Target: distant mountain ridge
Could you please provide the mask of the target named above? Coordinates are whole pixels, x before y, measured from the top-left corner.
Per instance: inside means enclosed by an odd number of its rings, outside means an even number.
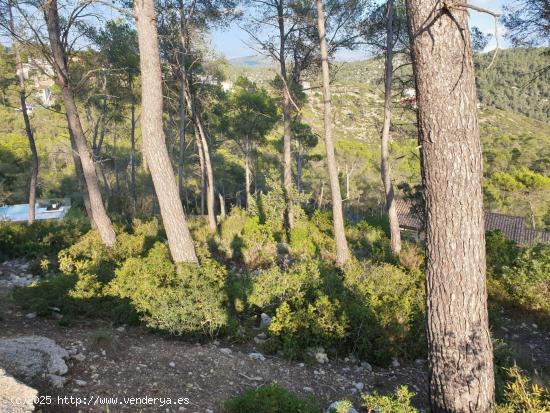
[[[263,68],[273,66],[274,62],[267,57],[260,55],[250,55],[248,56],[238,57],[227,59],[228,63],[234,66],[243,66],[251,68]]]

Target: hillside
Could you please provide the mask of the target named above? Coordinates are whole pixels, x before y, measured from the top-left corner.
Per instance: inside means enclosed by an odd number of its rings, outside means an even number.
[[[550,194],[550,125],[544,118],[548,113],[548,95],[550,91],[549,71],[528,83],[528,74],[541,68],[548,57],[541,55],[539,49],[501,50],[493,67],[487,69],[492,53],[477,56],[481,133],[485,166],[486,207],[494,211],[522,216],[531,224],[534,219],[538,228],[550,228],[550,210],[547,205]],[[332,85],[334,132],[343,190],[349,210],[360,204],[372,211],[383,199],[382,188],[379,176],[379,133],[382,123],[383,86],[382,82],[383,62],[379,59],[333,64],[334,80]],[[397,185],[406,183],[412,186],[420,183],[420,170],[414,109],[400,103],[401,91],[395,91],[391,149],[392,153],[394,181]],[[304,188],[316,194],[327,180],[323,159],[324,146],[320,138],[317,146],[309,151],[303,180],[309,184]],[[321,138],[322,134],[322,96],[317,79],[309,79],[310,83],[302,118]],[[232,66],[227,72],[232,79],[242,74],[267,87],[276,72],[272,67]],[[271,148],[263,151],[265,155],[278,156]],[[405,67],[402,77],[410,75]],[[279,135],[279,131],[272,136],[275,142]],[[525,171],[535,175],[526,178]],[[523,88],[511,85],[521,85],[527,82]]]

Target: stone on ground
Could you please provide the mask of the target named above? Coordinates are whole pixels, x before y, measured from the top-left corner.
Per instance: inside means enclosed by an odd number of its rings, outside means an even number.
[[[31,381],[36,378],[47,377],[50,375],[63,375],[67,373],[68,369],[64,359],[69,357],[68,352],[49,338],[40,336],[21,336],[17,337],[7,338],[0,339],[0,365],[10,373],[25,380]]]
[[[6,373],[7,372],[0,367],[0,412],[5,413],[29,413],[34,411],[33,399],[38,396],[38,391],[18,381],[14,378]]]

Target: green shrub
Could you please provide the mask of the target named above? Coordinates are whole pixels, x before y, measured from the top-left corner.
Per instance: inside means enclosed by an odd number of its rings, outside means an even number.
[[[13,294],[15,301],[26,310],[34,312],[41,316],[47,316],[51,314],[54,307],[59,309],[65,323],[78,317],[84,317],[104,319],[108,319],[118,324],[136,324],[138,320],[137,315],[132,307],[126,300],[122,300],[116,297],[108,297],[101,294],[85,294],[84,291],[91,292],[90,288],[77,287],[78,279],[76,275],[54,275],[28,287],[16,289]]]
[[[384,395],[379,395],[376,391],[372,394],[367,394],[363,395],[363,406],[368,413],[376,413],[380,412],[389,413],[418,413],[417,409],[411,405],[411,400],[415,394],[408,390],[407,386],[400,386],[395,390],[394,394]]]
[[[502,268],[511,266],[519,253],[519,249],[515,243],[507,239],[502,232],[497,230],[498,231],[490,231],[486,233],[486,256],[488,273],[497,275],[502,273]]]
[[[80,236],[89,229],[89,224],[85,218],[68,218],[58,221],[54,220],[48,221],[37,221],[31,225],[24,223],[0,223],[0,258],[13,258],[18,257],[37,258],[41,258],[45,255],[49,256],[56,255],[60,250],[69,246],[76,242]]]
[[[531,384],[528,378],[522,374],[518,367],[514,366],[506,370],[509,380],[505,387],[504,397],[506,401],[497,408],[497,413],[546,413],[550,412],[550,392],[547,390],[535,384]]]
[[[350,247],[358,258],[367,259],[378,262],[396,262],[391,250],[391,242],[382,228],[373,226],[366,221],[362,221],[346,228],[346,234]]]
[[[424,251],[416,244],[409,242],[402,242],[402,247],[401,251],[399,255],[399,264],[409,271],[417,273],[423,272],[425,257]]]
[[[304,350],[317,347],[326,347],[334,351],[340,344],[344,344],[344,339],[348,333],[349,325],[347,317],[340,302],[336,299],[332,299],[325,295],[320,295],[312,302],[298,305],[285,302],[277,308],[276,313],[268,329],[271,334],[279,339],[283,352],[290,357],[305,357]]]
[[[306,262],[299,262],[284,271],[275,265],[266,270],[260,271],[256,276],[252,278],[252,285],[250,294],[248,298],[249,304],[254,305],[263,310],[272,313],[274,309],[284,302],[301,303],[314,296],[321,287],[321,276],[318,262],[314,261],[308,261]]]
[[[540,244],[523,249],[515,260],[511,266],[504,267],[502,271],[502,277],[498,280],[504,288],[511,302],[521,308],[532,311],[541,311],[547,314],[550,313],[550,277],[550,245],[546,244]]]
[[[227,259],[242,263],[250,269],[267,266],[273,263],[276,257],[276,243],[269,227],[261,223],[259,216],[249,216],[246,211],[239,208],[234,208],[220,226],[220,234],[218,237],[218,248],[220,252],[224,254]]]
[[[351,295],[346,304],[356,339],[357,352],[385,365],[389,362],[391,357],[415,357],[423,354],[425,346],[424,325],[424,292],[422,274],[407,272],[391,264],[365,264],[352,260],[347,266],[344,277],[344,283]]]
[[[267,385],[264,385],[257,388],[248,390],[236,397],[224,403],[225,412],[230,413],[321,413],[321,409],[317,403],[312,399],[305,399],[297,396],[275,383]]]
[[[290,249],[291,255],[299,259],[314,258],[321,258],[329,260],[333,260],[335,256],[335,243],[332,234],[332,226],[325,232],[317,225],[316,221],[320,221],[319,217],[315,217],[310,220],[305,217],[296,222],[290,233]]]
[[[246,266],[251,269],[271,265],[275,260],[277,251],[276,244],[272,234],[267,226],[259,223],[259,217],[249,217],[244,224],[240,249],[240,253]]]
[[[226,312],[227,296],[224,289],[228,274],[224,268],[212,260],[202,260],[200,267],[187,264],[176,265],[171,260],[168,248],[158,241],[145,257],[133,257],[128,259],[121,268],[116,271],[116,275],[109,285],[108,293],[115,296],[128,299],[148,326],[178,335],[198,333],[212,335],[227,324],[227,316]]]
[[[280,348],[288,357],[305,358],[309,348],[323,347],[330,353],[348,353],[354,350],[359,356],[381,364],[389,363],[392,357],[412,358],[425,355],[424,319],[424,303],[422,274],[418,272],[408,272],[390,264],[375,264],[350,261],[343,275],[333,267],[322,261],[297,261],[286,269],[275,266],[251,276],[247,303],[256,314],[264,312],[274,317],[268,329],[271,336],[268,347],[271,352]]]

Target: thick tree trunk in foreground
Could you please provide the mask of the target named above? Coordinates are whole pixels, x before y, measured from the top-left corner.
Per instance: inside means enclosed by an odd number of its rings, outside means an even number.
[[[161,71],[158,36],[156,25],[156,16],[153,0],[139,0],[134,3],[140,55],[140,62],[142,89],[142,108],[141,117],[143,148],[150,170],[158,202],[172,257],[175,262],[197,263],[198,262],[191,236],[187,224],[182,205],[180,201],[172,167],[166,146],[162,118],[163,104]]]
[[[385,68],[385,86],[384,109],[384,120],[381,138],[381,175],[385,192],[386,208],[389,220],[391,240],[391,246],[393,254],[399,255],[401,248],[401,237],[398,218],[394,198],[394,189],[391,178],[391,173],[389,159],[389,146],[391,119],[391,97],[393,74],[393,16],[394,12],[393,7],[393,0],[388,0],[387,5],[387,34],[386,45]]]
[[[90,201],[90,206],[97,229],[104,244],[112,247],[116,241],[115,231],[105,209],[100,191],[93,160],[88,147],[69,80],[69,75],[67,63],[67,57],[60,38],[59,18],[57,6],[57,0],[48,0],[42,4],[48,31],[52,54],[54,67],[61,90],[68,122],[81,163]]]
[[[24,77],[22,61],[18,44],[15,38],[13,40],[13,47],[15,51],[17,72],[19,83],[19,94],[21,110],[24,121],[26,134],[28,139],[31,152],[31,170],[29,186],[29,194],[28,201],[29,205],[28,224],[34,223],[35,219],[36,198],[39,164],[38,155],[33,132],[31,127],[27,109],[25,79]],[[12,11],[10,2],[8,2],[8,9],[10,20],[10,30],[15,33],[15,24],[14,26]]]
[[[418,108],[418,118],[426,215],[426,283],[430,380],[430,403],[433,412],[491,412],[495,407],[492,345],[488,326],[483,202],[482,189],[482,161],[476,103],[476,94],[472,53],[465,0],[455,1],[453,9],[438,0],[407,0],[414,71],[416,81]]]
[[[332,201],[334,233],[336,244],[336,263],[338,267],[343,267],[349,256],[349,251],[345,234],[343,213],[342,210],[342,202],[333,142],[332,133],[331,99],[329,66],[328,59],[328,49],[326,37],[324,10],[322,0],[316,0],[317,12],[317,20],[320,43],[321,61],[323,88],[324,108],[324,132],[328,171],[331,189]]]

